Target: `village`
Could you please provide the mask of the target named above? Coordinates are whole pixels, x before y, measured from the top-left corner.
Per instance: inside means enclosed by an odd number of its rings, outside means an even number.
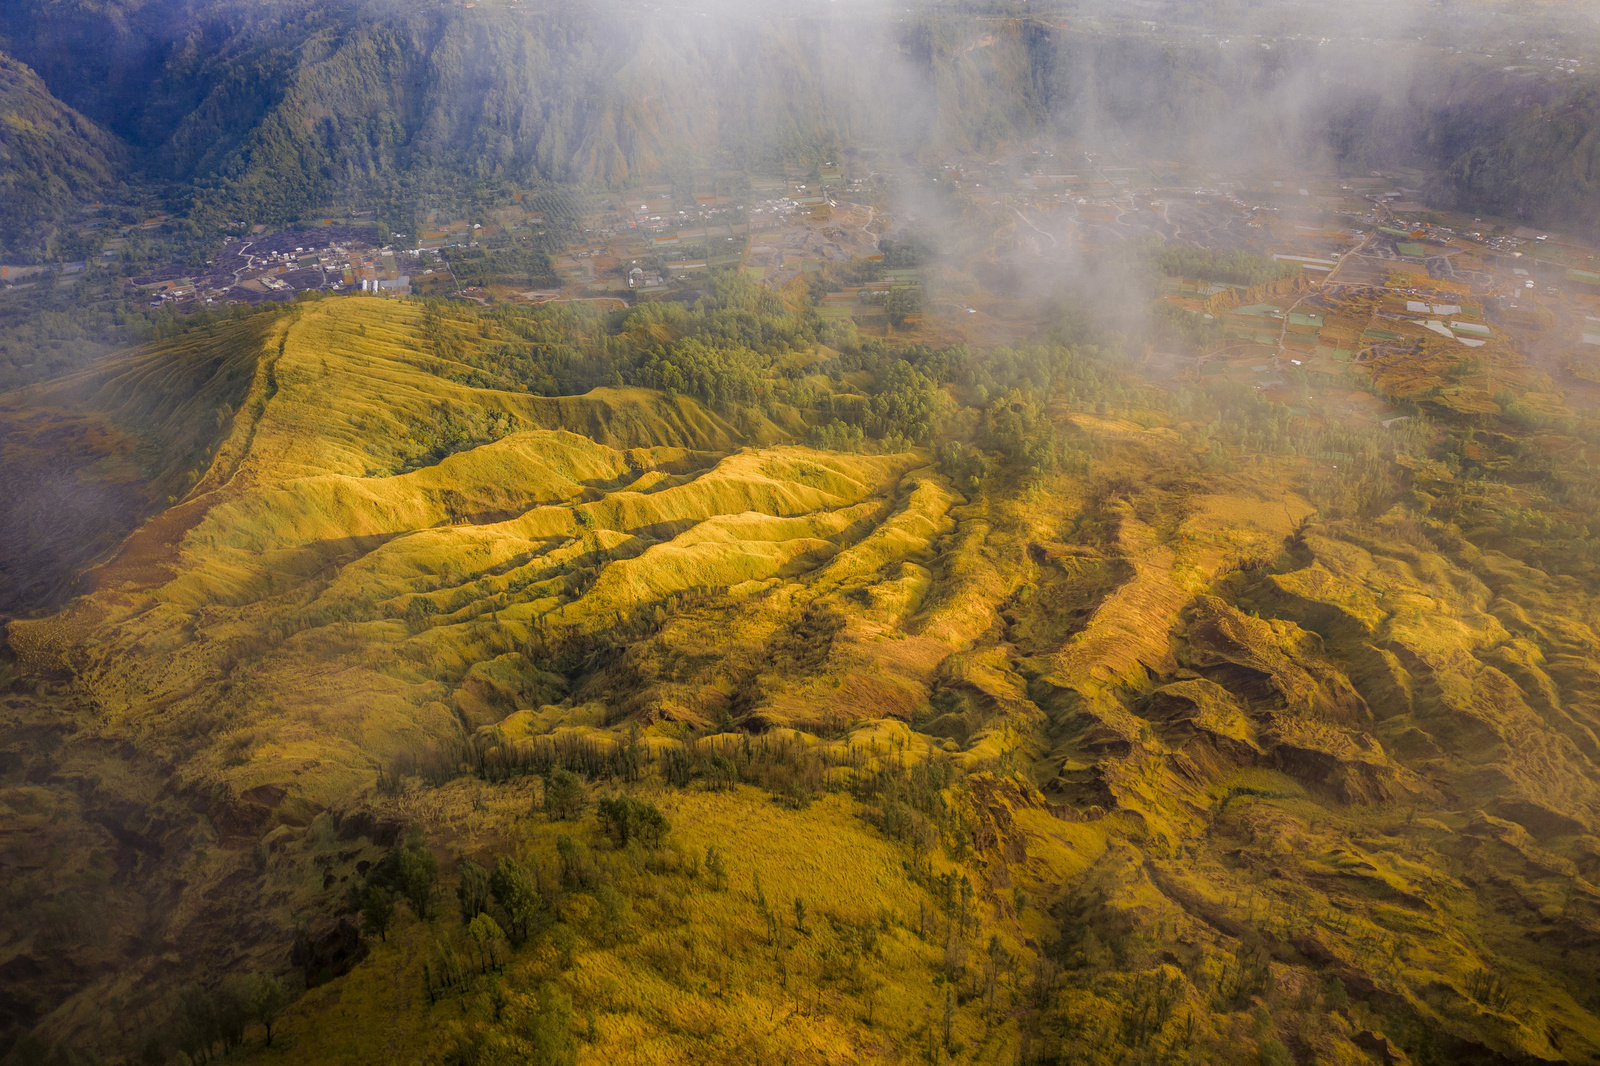
[[[1516,340],[1521,350],[1557,353],[1574,367],[1600,366],[1600,267],[1592,247],[1569,235],[1430,209],[1414,175],[1229,174],[1181,163],[1117,158],[1089,151],[1039,148],[1007,159],[875,165],[859,159],[764,175],[709,171],[671,183],[588,195],[560,228],[521,193],[472,213],[427,211],[416,235],[388,234],[357,215],[275,232],[237,225],[203,269],[169,266],[146,269],[125,281],[149,305],[186,313],[238,303],[289,300],[304,292],[434,296],[491,304],[582,300],[617,309],[648,299],[696,299],[708,271],[737,268],[774,291],[802,285],[824,320],[850,320],[863,335],[929,343],[1007,344],[1024,338],[1042,283],[1131,241],[1249,253],[1295,267],[1294,276],[1262,288],[1173,275],[1161,278],[1157,299],[1213,340],[1188,357],[1156,347],[1149,358],[1189,375],[1231,377],[1289,403],[1297,373],[1445,346],[1469,350]],[[514,253],[555,247],[547,269],[469,277],[467,268]],[[67,284],[89,264],[0,267],[0,285],[21,293],[54,268]],[[934,253],[916,261],[885,261],[883,248],[908,235],[927,235]],[[107,240],[101,258],[112,262],[135,233],[162,225],[157,217]],[[915,309],[891,323],[886,303],[893,290],[916,290]],[[943,235],[975,234],[988,243],[937,254]],[[573,238],[561,248],[546,235],[560,231]]]
[[[374,247],[377,232],[369,227],[329,222],[317,227],[269,233],[260,225],[244,237],[227,236],[215,255],[200,268],[175,264],[156,266],[127,278],[126,288],[144,299],[151,308],[169,307],[179,313],[192,313],[233,303],[255,304],[270,300],[284,301],[304,291],[408,293],[417,251]],[[45,274],[58,268],[47,266],[0,266],[0,284],[19,288],[40,282]],[[61,264],[59,274],[66,283],[87,270],[87,262]],[[110,264],[127,240],[116,238],[108,242],[103,257]]]
[[[254,232],[244,237],[229,237],[205,273],[188,277],[176,267],[132,279],[132,284],[149,292],[152,306],[168,300],[183,310],[236,301],[255,303],[268,299],[289,299],[299,292],[321,290],[336,292],[364,291],[407,294],[416,252],[372,247],[374,232],[369,228],[331,224],[316,228],[275,233]]]

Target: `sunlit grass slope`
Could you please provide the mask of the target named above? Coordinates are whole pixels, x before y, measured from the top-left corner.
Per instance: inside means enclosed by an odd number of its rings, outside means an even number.
[[[1582,503],[1577,427],[1506,346],[1476,350],[1503,383],[1494,408],[1547,430],[1549,478],[1513,484],[1482,475],[1529,458],[1509,431],[1459,430],[1457,393],[1420,388],[1433,356],[1349,371],[1419,412],[1409,425],[1287,436],[1281,412],[1251,394],[1234,405],[1118,384],[1111,404],[1061,389],[1033,427],[1082,462],[999,468],[969,480],[926,449],[866,455],[741,440],[731,421],[681,396],[611,388],[557,400],[457,385],[422,340],[422,309],[383,300],[309,303],[226,341],[256,364],[212,459],[182,499],[134,534],[67,611],[10,626],[19,679],[10,728],[42,753],[0,791],[6,825],[48,836],[73,862],[27,870],[28,911],[10,926],[6,958],[105,966],[42,1025],[125,1046],[124,1019],[143,1010],[161,1047],[176,985],[251,968],[281,972],[296,927],[358,922],[349,894],[414,826],[443,876],[430,920],[403,903],[387,940],[292,1006],[271,1050],[252,1029],[244,1058],[348,1063],[541,1061],[554,1038],[583,1062],[1584,1062],[1600,1049],[1592,989],[1600,934],[1600,643],[1576,525],[1529,508]],[[453,889],[507,856],[533,871],[546,912],[525,943],[487,958],[455,911]],[[594,804],[621,795],[656,804],[671,826],[658,849],[608,839]],[[546,803],[558,767],[580,774],[584,810],[557,820]],[[73,948],[98,928],[161,950]],[[94,899],[142,916],[94,927]],[[1348,398],[1352,379],[1315,383]]]
[[[473,664],[509,655],[530,678],[529,641],[590,635],[649,614],[674,596],[775,582],[817,571],[829,589],[839,585],[840,551],[870,559],[858,580],[928,543],[904,537],[896,492],[909,493],[915,511],[931,489],[897,488],[916,457],[827,456],[789,448],[730,453],[731,430],[692,401],[614,389],[558,400],[465,388],[421,368],[411,344],[414,313],[408,306],[356,300],[321,304],[277,321],[234,433],[222,445],[217,463],[183,504],[191,521],[147,526],[98,577],[104,593],[47,622],[18,624],[12,642],[28,661],[68,665],[93,688],[106,718],[138,731],[172,715],[194,714],[239,737],[231,752],[186,759],[184,774],[244,789],[284,779],[309,760],[318,766],[290,789],[317,808],[336,801],[400,751],[454,734],[462,713],[491,721],[529,704],[513,701],[494,710],[455,688]],[[464,430],[463,449],[409,473],[391,474],[420,426],[435,433],[441,420]],[[946,491],[922,524],[938,521],[954,498]],[[80,639],[90,626],[115,638],[89,646]],[[554,698],[530,680],[524,696]],[[242,666],[252,677],[247,687],[233,677]]]
[[[538,1012],[534,989],[552,982],[571,997],[583,1062],[845,1062],[888,1058],[942,1036],[947,919],[933,894],[907,878],[899,849],[861,821],[848,797],[830,797],[803,811],[785,810],[747,789],[715,793],[646,792],[674,824],[672,847],[658,855],[613,854],[584,828],[528,814],[536,789],[448,789],[435,811],[437,828],[471,834],[474,859],[491,867],[498,853],[557,870],[556,836],[575,835],[630,902],[626,914],[607,913],[604,890],[572,891],[559,906],[581,939],[567,962],[552,937],[537,941],[505,966],[430,1005],[422,966],[436,959],[441,943],[467,950],[455,916],[447,912],[429,924],[406,918],[350,977],[307,995],[285,1024],[280,1048],[260,1053],[259,1062],[304,1059],[338,1064],[445,1058],[485,1027],[497,996],[507,1019]],[[974,919],[965,936],[1006,950],[993,998],[952,1008],[953,1038],[981,1055],[1009,1054],[1018,1040],[1013,1008],[1022,995],[1035,938],[1044,934],[1047,918],[1037,911],[1014,917],[1009,906]],[[1048,849],[1013,874],[1020,889],[1080,867],[1103,846],[1097,830],[1062,825]],[[726,873],[719,881],[703,865],[711,848],[722,854]],[[761,913],[762,900],[778,921],[774,927]]]

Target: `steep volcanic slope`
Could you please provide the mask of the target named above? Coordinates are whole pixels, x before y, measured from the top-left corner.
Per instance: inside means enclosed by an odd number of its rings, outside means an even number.
[[[287,970],[297,923],[322,932],[413,823],[453,884],[509,855],[534,868],[550,902],[542,925],[500,970],[439,989],[448,950],[475,950],[451,913],[401,920],[352,970],[307,992],[282,1025],[295,1052],[315,1061],[485,1060],[526,1051],[562,995],[584,1059],[844,1061],[924,1052],[1119,1061],[1158,1049],[1180,1063],[1290,1054],[1307,1061],[1584,1061],[1600,1047],[1590,996],[1599,922],[1594,601],[1578,581],[1474,544],[1405,505],[1357,522],[1313,505],[1318,459],[1268,452],[1237,466],[1208,463],[1186,416],[1137,397],[1102,415],[1056,405],[1051,417],[1093,451],[1092,470],[989,482],[965,497],[919,453],[863,455],[744,443],[728,421],[688,400],[634,389],[552,399],[457,386],[422,337],[422,307],[350,298],[306,304],[256,325],[254,373],[209,467],[183,499],[135,533],[64,612],[11,624],[3,811],[10,869],[0,962],[6,1022],[118,1051],[162,1041],[172,988],[245,970]],[[553,820],[531,770],[582,769],[600,795],[650,798],[673,823],[667,848],[614,847],[594,819]]]
[[[264,319],[194,330],[169,343],[102,362],[89,371],[0,396],[0,493],[11,503],[0,517],[0,613],[23,614],[58,607],[73,593],[82,570],[110,554],[135,525],[187,493],[207,470],[252,382],[264,341]]]

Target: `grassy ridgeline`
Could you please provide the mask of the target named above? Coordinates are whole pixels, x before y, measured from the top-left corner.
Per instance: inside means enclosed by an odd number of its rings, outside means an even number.
[[[9,501],[0,528],[5,570],[0,579],[0,612],[29,612],[58,606],[74,591],[80,573],[104,558],[140,522],[189,494],[203,477],[226,478],[232,469],[217,451],[234,431],[246,436],[253,417],[241,409],[269,343],[270,321],[253,318],[190,331],[167,343],[102,360],[91,369],[44,384],[0,394],[0,489]]]
[[[250,326],[257,368],[211,464],[182,503],[138,532],[88,596],[55,616],[12,624],[18,722],[83,721],[79,729],[21,728],[9,820],[72,859],[19,879],[11,930],[47,928],[57,1001],[39,1031],[176,1049],[171,986],[232,971],[280,971],[300,921],[332,922],[417,823],[443,885],[435,907],[400,904],[391,928],[350,971],[305,993],[268,1050],[251,1028],[247,1055],[338,1061],[497,1061],[551,1039],[586,1061],[917,1056],[1118,1062],[1158,1053],[1181,1063],[1304,1055],[1350,1062],[1381,1038],[1422,1061],[1600,1046],[1594,1017],[1573,998],[1591,964],[1527,931],[1582,937],[1590,918],[1585,839],[1597,803],[1583,745],[1594,642],[1582,624],[1593,563],[1562,448],[1545,448],[1549,487],[1495,480],[1514,438],[1484,432],[1485,404],[1562,436],[1583,429],[1506,350],[1484,347],[1507,403],[1422,381],[1430,356],[1362,372],[1419,416],[1392,429],[1306,418],[1228,384],[1158,391],[1086,350],[806,350],[804,314],[770,307],[772,336],[741,346],[677,396],[623,381],[574,395],[540,395],[533,371],[653,373],[730,322],[726,306],[617,318],[466,313],[355,297],[311,303]],[[544,918],[516,949],[454,913],[451,891],[505,856],[534,872]],[[672,826],[660,848],[618,845],[593,815],[551,820],[541,770],[584,777],[576,796],[653,802]],[[161,839],[162,856],[128,879],[95,876],[108,825]],[[184,947],[178,983],[112,933],[132,913]],[[781,442],[829,418],[861,431],[836,452]],[[1307,378],[1296,387],[1347,396],[1348,380]],[[156,887],[177,905],[140,912]]]

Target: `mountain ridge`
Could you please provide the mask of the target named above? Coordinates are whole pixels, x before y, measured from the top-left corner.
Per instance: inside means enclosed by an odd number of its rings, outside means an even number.
[[[0,28],[44,68],[47,79],[118,133],[121,142],[98,143],[121,181],[158,180],[204,230],[242,215],[274,224],[290,223],[333,205],[382,205],[392,227],[412,228],[419,200],[457,195],[482,182],[526,188],[555,183],[618,189],[715,165],[759,172],[855,150],[988,156],[1055,141],[1206,161],[1256,156],[1264,165],[1423,166],[1441,203],[1592,229],[1583,124],[1594,95],[1583,85],[1531,80],[1471,58],[1418,53],[1391,64],[1349,40],[1318,45],[1289,34],[1268,51],[1102,34],[1049,15],[984,16],[951,8],[900,23],[873,9],[793,20],[758,6],[718,20],[713,33],[682,12],[564,6],[432,8],[293,7],[270,19],[250,0],[195,9],[177,0],[122,11],[115,49],[88,45],[103,16],[68,5],[47,23],[19,4]],[[86,63],[108,86],[139,81],[132,108],[79,76]]]
[[[683,1055],[672,1018],[581,976],[661,965],[669,988],[712,965],[697,954],[662,964],[664,945],[732,909],[750,980],[776,998],[790,980],[838,997],[807,1011],[821,1042],[867,1039],[871,982],[893,982],[896,1011],[872,1023],[891,1045],[928,1039],[915,1009],[925,965],[974,993],[950,1020],[962,1040],[1074,1044],[1074,1017],[1118,1028],[1154,973],[1195,1021],[1157,1023],[1201,1062],[1257,1000],[1317,1055],[1359,1062],[1380,1030],[1424,1061],[1547,1062],[1600,1046],[1600,1022],[1573,997],[1584,963],[1557,950],[1600,937],[1596,708],[1585,692],[1600,645],[1584,622],[1587,594],[1396,505],[1357,522],[1315,481],[1313,459],[1275,451],[1243,469],[1207,466],[1193,415],[1155,390],[1122,392],[1125,418],[1059,405],[1056,418],[1093,461],[961,493],[925,453],[841,454],[746,438],[691,399],[627,388],[556,399],[452,385],[433,354],[440,331],[495,346],[497,318],[344,297],[237,324],[262,353],[242,409],[170,528],[148,524],[83,596],[57,615],[10,623],[11,719],[25,780],[4,793],[10,816],[79,856],[120,853],[123,873],[98,883],[64,869],[29,874],[33,902],[14,914],[6,973],[34,966],[55,1003],[8,1000],[9,1017],[116,1046],[106,998],[158,1012],[174,951],[202,972],[280,967],[300,913],[339,914],[370,868],[403,851],[407,824],[478,826],[457,844],[430,843],[448,885],[515,848],[548,863],[575,838],[605,873],[549,889],[554,924],[531,940],[511,988],[552,987],[609,1019],[586,1036],[586,1054],[610,1055],[640,1032]],[[334,984],[310,990],[284,1022],[298,1048],[348,1062],[387,1052],[326,1021],[328,986],[379,1009],[387,987],[407,989],[406,1017],[446,1010],[421,966],[442,926],[407,918],[363,960],[330,955]],[[632,795],[665,809],[679,841],[651,865],[581,823],[530,815],[536,768],[585,767],[599,796]],[[716,846],[735,886],[770,878],[838,919],[769,961],[757,896],[689,873]],[[1022,1020],[988,1011],[985,970],[943,955],[973,931],[1064,984],[1044,997],[1019,977],[999,981]],[[812,865],[862,834],[906,855],[848,905]],[[459,1059],[515,1037],[489,1019],[403,1037],[408,1055]],[[45,908],[91,899],[144,931],[73,919],[48,955],[15,935]],[[983,913],[948,904],[963,933],[940,949],[906,903],[967,877]],[[805,836],[816,855],[748,865],[773,817]],[[416,467],[407,458],[430,423],[462,427],[466,446]],[[837,940],[882,906],[884,956]],[[1484,981],[1509,982],[1537,1026],[1495,1009]],[[1424,448],[1429,432],[1377,430],[1363,448]],[[832,986],[828,958],[859,956],[863,985]],[[625,887],[635,917],[604,918],[600,884]],[[934,807],[892,798],[939,774]],[[1363,1013],[1330,1014],[1332,976]],[[584,968],[573,971],[551,938],[571,933]],[[1077,374],[1120,374],[1059,352]],[[465,983],[463,1005],[492,987]]]

